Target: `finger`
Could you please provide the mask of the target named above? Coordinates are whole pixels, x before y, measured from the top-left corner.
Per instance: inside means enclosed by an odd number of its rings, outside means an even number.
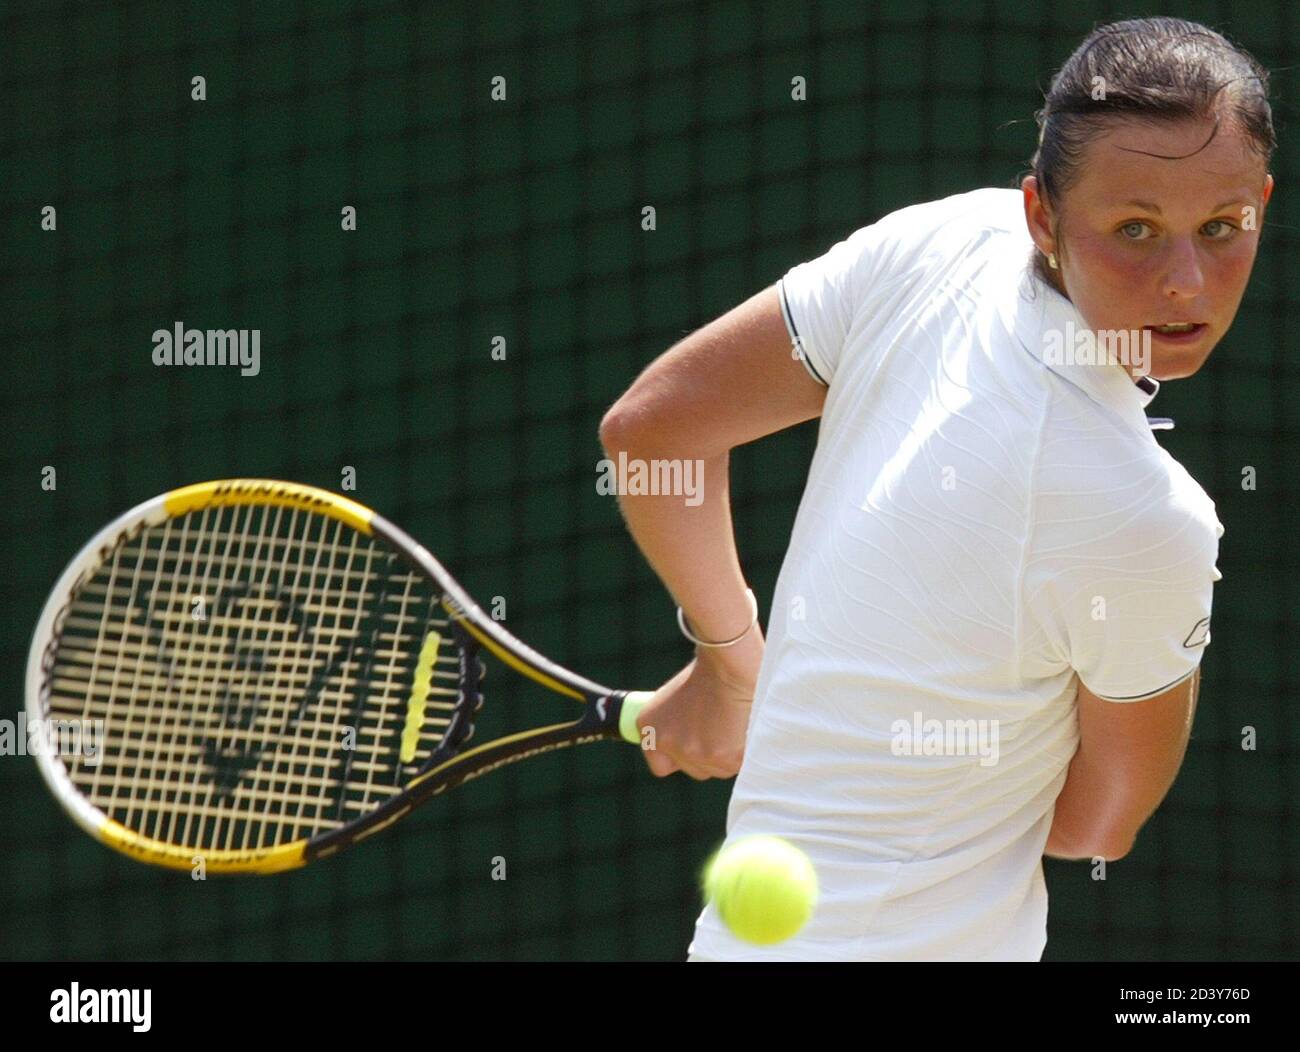
[[[708,778],[733,778],[739,771],[742,763],[743,753],[731,751],[723,751],[678,757],[679,764],[684,769],[688,767]]]
[[[718,778],[726,779],[734,777],[735,772],[713,764],[697,762],[682,765],[681,770],[688,774],[691,778],[697,781],[703,781]]]
[[[654,750],[645,750],[644,754],[648,765],[653,775],[662,778],[676,772],[679,768],[670,756],[665,753]]]

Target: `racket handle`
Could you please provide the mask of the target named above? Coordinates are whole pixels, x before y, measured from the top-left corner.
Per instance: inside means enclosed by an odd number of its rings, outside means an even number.
[[[623,698],[619,719],[619,734],[622,739],[632,744],[641,744],[641,734],[637,724],[637,718],[647,702],[653,697],[654,692],[648,691],[629,691]]]

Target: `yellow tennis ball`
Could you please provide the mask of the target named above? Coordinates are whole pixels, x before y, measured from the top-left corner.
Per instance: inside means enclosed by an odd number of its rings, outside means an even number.
[[[738,937],[756,945],[771,945],[789,939],[805,925],[815,908],[818,890],[815,869],[805,853],[784,839],[768,835],[752,835],[724,846],[709,860],[704,872],[704,892],[728,927]]]

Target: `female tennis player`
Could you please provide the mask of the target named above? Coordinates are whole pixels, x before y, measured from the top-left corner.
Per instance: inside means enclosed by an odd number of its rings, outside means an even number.
[[[1148,18],[1099,26],[1056,74],[1039,115],[1040,142],[1019,189],[983,189],[905,208],[864,227],[675,346],[647,368],[602,421],[602,442],[612,455],[703,460],[705,499],[695,507],[663,495],[622,498],[629,529],[677,602],[697,657],[658,691],[640,719],[656,733],[647,761],[656,776],[737,777],[729,805],[727,838],[779,834],[805,850],[817,868],[822,893],[813,918],[795,938],[767,948],[738,941],[706,906],[689,951],[691,960],[1040,960],[1046,941],[1047,900],[1041,858],[1120,860],[1172,785],[1185,753],[1208,630],[1220,525],[1206,492],[1155,442],[1145,410],[1162,382],[1194,375],[1232,325],[1253,265],[1272,179],[1267,171],[1274,141],[1265,70],[1217,32],[1178,18]],[[733,544],[727,482],[729,449],[820,415],[817,446],[771,607],[766,646]]]

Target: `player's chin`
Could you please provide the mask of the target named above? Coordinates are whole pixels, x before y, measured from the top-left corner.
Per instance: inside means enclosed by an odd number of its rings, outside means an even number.
[[[1184,350],[1161,349],[1153,353],[1149,375],[1160,381],[1175,380],[1189,377],[1198,372],[1208,359],[1215,346],[1212,342],[1208,347],[1190,347]]]

